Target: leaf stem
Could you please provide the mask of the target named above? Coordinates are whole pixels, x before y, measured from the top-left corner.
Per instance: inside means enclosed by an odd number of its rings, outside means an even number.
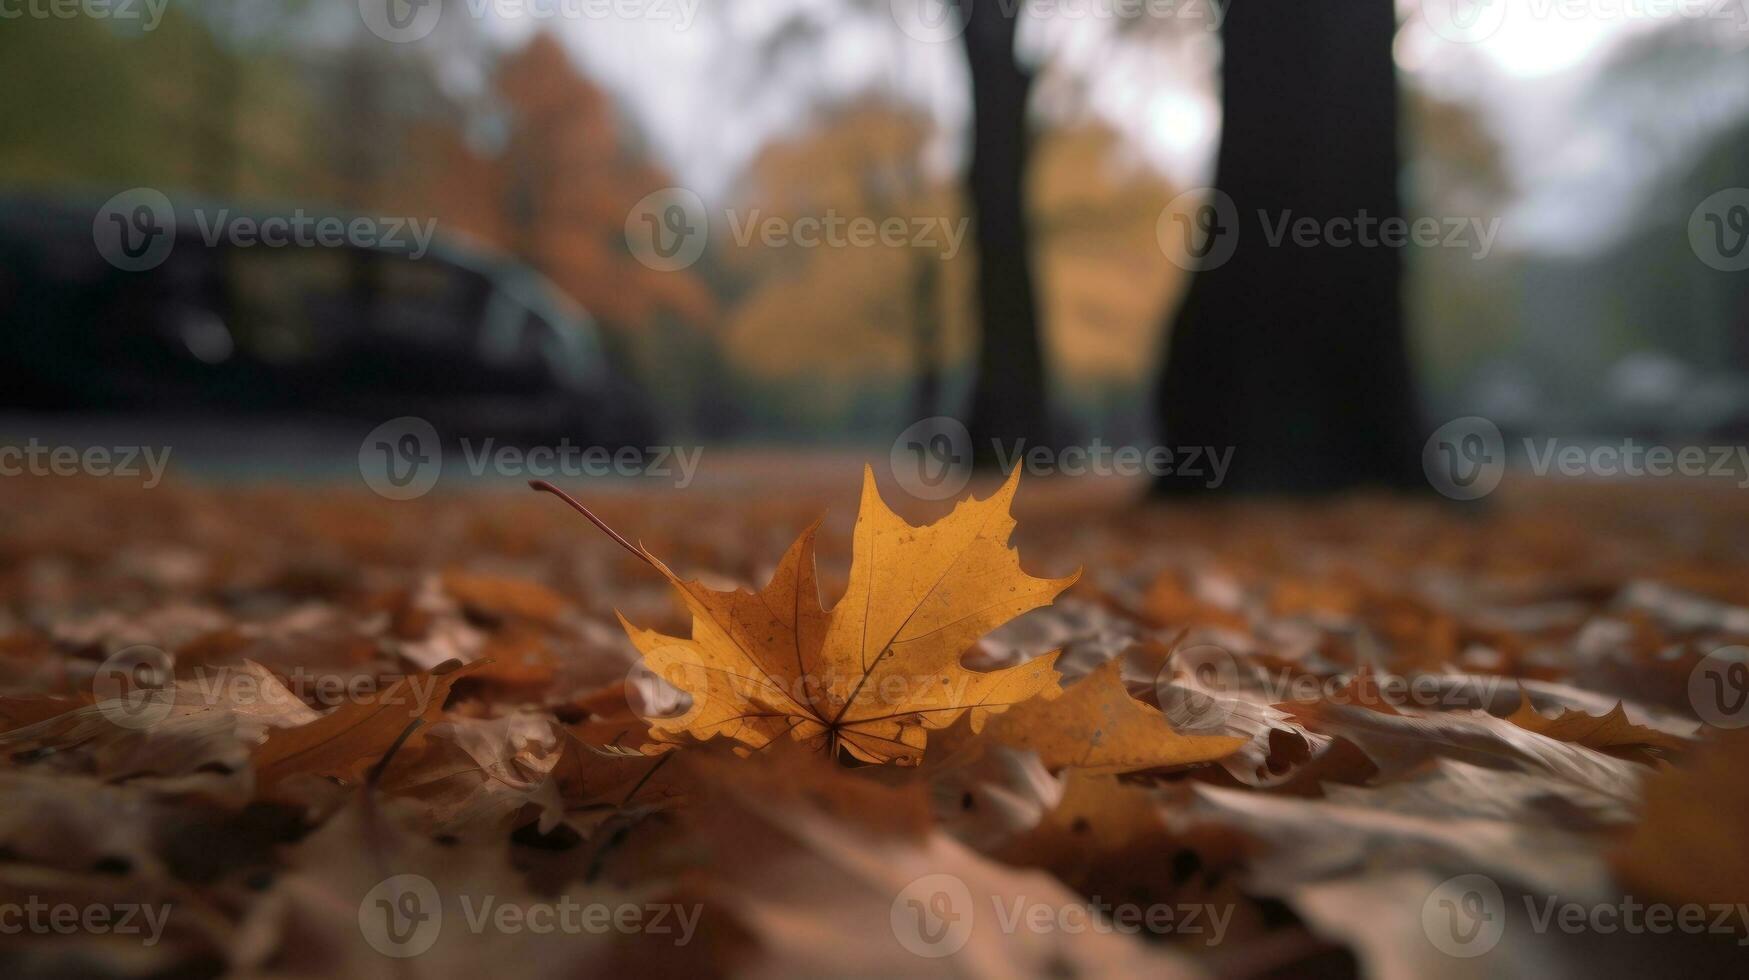
[[[584,505],[569,494],[546,481],[530,481],[529,485],[531,489],[556,496],[587,519],[623,548],[654,568],[654,563],[649,555],[626,539]]]

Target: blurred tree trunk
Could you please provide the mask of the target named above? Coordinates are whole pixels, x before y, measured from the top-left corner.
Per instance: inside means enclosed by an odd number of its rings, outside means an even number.
[[[1025,199],[1027,166],[1030,152],[1027,111],[1032,77],[1018,62],[1014,45],[1018,5],[983,0],[960,4],[966,24],[963,40],[972,82],[974,140],[969,186],[977,244],[977,293],[981,339],[969,423],[979,464],[992,465],[991,440],[1026,440],[1028,446],[1049,440],[1047,388],[1033,281]]]
[[[1407,354],[1400,286],[1404,258],[1399,247],[1294,243],[1292,228],[1301,218],[1375,221],[1399,215],[1398,101],[1392,47],[1396,24],[1393,0],[1345,0],[1335,3],[1234,0],[1223,28],[1224,127],[1215,183],[1237,210],[1237,243],[1229,261],[1195,273],[1172,328],[1158,400],[1159,431],[1170,446],[1234,447],[1230,473],[1221,491],[1244,493],[1325,493],[1359,485],[1406,487],[1420,482],[1417,407]],[[1160,492],[1207,492],[1205,477],[1166,477],[1156,485]],[[1270,243],[1286,217],[1286,236]]]
[[[912,285],[913,351],[915,383],[910,420],[933,418],[940,410],[942,385],[941,366],[945,360],[941,348],[942,336],[940,310],[940,261],[933,255],[920,253],[916,260]]]
[[[382,95],[384,81],[377,47],[362,37],[349,48],[341,69],[348,98],[342,103],[339,124],[341,147],[338,157],[343,161],[340,195],[342,204],[355,215],[366,215],[378,205],[385,168],[377,139],[388,130]],[[360,313],[367,338],[373,338],[381,323],[383,307],[382,257],[371,250],[355,247],[346,250],[348,294],[353,307]]]

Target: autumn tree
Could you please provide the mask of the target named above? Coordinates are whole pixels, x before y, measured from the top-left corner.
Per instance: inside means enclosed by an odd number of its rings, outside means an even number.
[[[754,158],[731,195],[749,225],[780,218],[792,228],[805,221],[861,222],[870,227],[901,220],[910,234],[913,218],[931,221],[930,248],[767,247],[757,235],[719,237],[721,263],[743,289],[724,326],[725,354],[751,377],[780,395],[792,391],[809,405],[815,423],[843,424],[866,398],[903,391],[908,384],[911,412],[935,414],[943,399],[944,376],[965,357],[964,339],[970,332],[964,272],[953,227],[963,227],[957,186],[924,174],[922,151],[932,132],[927,119],[911,110],[877,99],[823,110],[817,124],[794,137],[773,141]]]
[[[972,157],[968,177],[968,193],[974,218],[978,268],[976,292],[980,327],[976,379],[968,422],[981,465],[997,462],[989,451],[993,439],[1008,444],[1024,439],[1030,445],[1049,440],[1048,388],[1039,322],[1026,203],[1027,177],[1031,146],[1028,115],[1033,73],[1018,58],[1014,43],[1020,4],[961,2],[959,8],[964,21],[963,43],[971,78],[973,113]]]
[[[603,321],[622,327],[638,327],[666,314],[697,325],[714,316],[713,300],[697,278],[652,270],[637,262],[626,248],[624,229],[627,215],[641,198],[673,183],[662,171],[630,151],[628,137],[607,94],[579,73],[570,56],[554,37],[543,32],[499,66],[496,87],[508,109],[509,135],[499,160],[502,186],[497,190],[507,248],[552,278],[556,284]]]
[[[1392,51],[1397,19],[1391,0],[1352,0],[1340,3],[1271,3],[1237,0],[1222,25],[1224,121],[1215,188],[1231,202],[1233,213],[1217,218],[1210,234],[1237,236],[1230,260],[1198,272],[1174,318],[1157,406],[1161,431],[1171,444],[1236,448],[1231,475],[1222,490],[1236,492],[1326,492],[1362,484],[1409,486],[1419,474],[1416,405],[1406,349],[1400,248],[1297,245],[1291,236],[1272,244],[1275,222],[1400,216],[1397,88]],[[1165,478],[1161,491],[1201,492],[1201,478]]]
[[[450,227],[503,250],[543,273],[605,327],[617,360],[651,370],[657,365],[674,384],[657,402],[671,428],[705,428],[732,417],[729,394],[712,365],[721,359],[711,329],[718,316],[715,295],[693,271],[659,271],[643,265],[630,253],[625,236],[626,217],[645,196],[674,182],[639,152],[608,94],[580,73],[568,51],[552,36],[543,32],[493,66],[491,94],[505,133],[500,144],[483,146],[452,124],[433,125],[421,135],[423,158],[436,163],[422,182],[428,209]]]

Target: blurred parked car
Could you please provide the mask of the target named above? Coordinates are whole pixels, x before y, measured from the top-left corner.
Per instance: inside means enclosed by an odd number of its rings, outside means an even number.
[[[485,250],[439,236],[422,256],[408,235],[391,247],[209,244],[211,216],[244,214],[223,204],[174,210],[174,245],[160,263],[144,271],[125,271],[100,252],[93,227],[104,218],[102,202],[0,196],[0,342],[9,376],[0,389],[0,411],[171,415],[221,419],[262,416],[372,425],[401,416],[423,416],[447,437],[494,437],[502,442],[545,443],[563,438],[594,445],[648,445],[655,435],[647,398],[610,359],[600,331],[592,319],[536,271]],[[247,212],[256,223],[275,214]],[[330,216],[305,210],[304,219]]]

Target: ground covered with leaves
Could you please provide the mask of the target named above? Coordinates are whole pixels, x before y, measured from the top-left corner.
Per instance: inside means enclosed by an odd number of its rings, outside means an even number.
[[[1749,526],[1737,496],[1688,489],[1511,485],[1478,509],[1378,498],[1316,504],[1134,505],[1124,488],[1069,481],[983,486],[956,510],[864,493],[848,478],[732,481],[682,492],[569,486],[616,540],[552,497],[505,487],[391,503],[354,487],[168,485],[150,492],[89,481],[0,482],[0,957],[10,975],[909,975],[1508,976],[1741,971],[1749,932],[1749,582]]]

